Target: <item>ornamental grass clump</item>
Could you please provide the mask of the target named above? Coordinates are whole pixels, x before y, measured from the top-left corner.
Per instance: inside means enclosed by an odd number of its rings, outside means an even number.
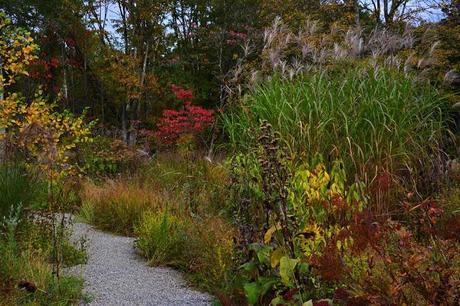
[[[167,212],[149,212],[144,214],[140,222],[135,226],[136,246],[151,265],[165,265],[177,268],[187,272],[187,278],[198,287],[216,293],[222,293],[230,289],[233,281],[234,260],[233,256],[234,249],[233,238],[235,234],[232,226],[220,217],[216,216],[202,220],[195,219],[186,214],[174,214]]]
[[[83,205],[80,214],[86,221],[101,229],[115,232],[120,234],[133,235],[134,227],[141,219],[144,214],[150,211],[162,211],[166,204],[160,194],[146,186],[144,187],[122,181],[109,181],[100,187],[88,182],[84,184],[81,194]]]
[[[186,231],[187,224],[182,220],[166,212],[162,213],[163,214],[150,212],[143,215],[140,223],[136,226],[134,231],[136,236],[140,238],[136,241],[136,246],[149,261],[153,265],[167,265],[183,267],[185,263],[183,256],[186,242],[188,238]]]

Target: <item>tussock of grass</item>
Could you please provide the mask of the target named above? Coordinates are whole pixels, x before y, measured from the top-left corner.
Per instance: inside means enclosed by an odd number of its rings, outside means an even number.
[[[185,249],[186,269],[190,272],[189,279],[204,289],[215,293],[224,292],[231,292],[235,279],[235,273],[236,269],[235,265],[238,261],[236,260],[234,239],[237,235],[236,230],[226,221],[220,217],[211,217],[199,222],[194,222],[193,226],[189,227],[189,234],[190,240],[188,240]]]
[[[185,244],[187,240],[186,225],[183,219],[171,215],[167,213],[155,213],[151,212],[144,215],[141,222],[135,228],[135,233],[138,238],[136,244],[139,249],[152,265],[164,265],[183,266],[184,262],[180,262],[184,255]]]
[[[134,227],[148,211],[161,211],[166,205],[157,190],[132,184],[122,181],[109,181],[100,187],[90,183],[85,183],[82,190],[83,206],[81,212],[81,216],[87,221],[95,225],[101,229],[127,235],[132,235]]]
[[[136,245],[152,265],[168,265],[188,272],[188,278],[199,287],[213,292],[224,291],[231,284],[234,252],[233,238],[235,234],[231,226],[219,217],[214,217],[203,220],[196,220],[188,216],[175,216],[168,213],[157,214],[148,212],[143,218],[141,222],[136,228],[135,233],[138,238]]]

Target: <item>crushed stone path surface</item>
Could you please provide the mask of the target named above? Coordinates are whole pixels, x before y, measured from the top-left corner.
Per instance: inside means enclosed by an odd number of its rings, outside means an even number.
[[[133,245],[135,238],[123,237],[99,231],[84,223],[73,223],[72,241],[77,241],[82,237],[87,240],[86,247],[88,258],[87,264],[73,267],[69,269],[69,273],[83,278],[85,285],[85,293],[89,295],[90,303],[82,302],[82,305],[166,305],[170,306],[193,305],[212,305],[214,299],[210,295],[202,293],[188,287],[182,277],[181,273],[172,269],[163,267],[150,267],[137,253]]]

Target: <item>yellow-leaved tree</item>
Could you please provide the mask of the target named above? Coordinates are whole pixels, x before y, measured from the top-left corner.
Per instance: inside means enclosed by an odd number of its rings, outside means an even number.
[[[25,159],[26,165],[31,168],[38,168],[43,175],[43,179],[48,182],[48,209],[50,220],[53,245],[53,263],[54,273],[59,279],[62,263],[63,246],[65,227],[65,201],[61,197],[64,193],[60,187],[63,180],[68,177],[77,173],[78,167],[72,158],[74,149],[81,143],[91,141],[91,128],[93,123],[85,123],[83,116],[77,116],[67,111],[58,111],[57,103],[48,103],[39,90],[31,101],[26,101],[24,97],[11,86],[22,76],[27,76],[27,69],[30,63],[36,58],[35,54],[38,48],[30,34],[25,30],[15,27],[7,17],[0,12],[0,155],[0,161],[7,162],[5,155],[5,142],[16,150],[21,152]]]
[[[91,141],[91,124],[85,123],[83,116],[76,116],[67,111],[58,112],[56,103],[48,103],[43,97],[40,90],[31,101],[27,103],[21,94],[9,91],[10,87],[22,76],[28,75],[27,70],[28,66],[36,57],[37,46],[28,32],[22,29],[13,26],[10,20],[0,12],[0,141],[8,141],[24,153],[30,165],[39,166],[48,177],[53,180],[72,174],[76,169],[71,161],[72,151],[79,143]]]
[[[12,85],[20,75],[27,75],[26,66],[35,59],[35,52],[38,46],[33,43],[33,39],[26,31],[17,28],[11,27],[11,21],[0,11],[0,162],[4,157],[4,139],[6,136],[6,130],[13,122],[10,121],[12,116],[15,112],[16,108],[16,101],[17,95],[11,95],[5,99],[5,87]]]

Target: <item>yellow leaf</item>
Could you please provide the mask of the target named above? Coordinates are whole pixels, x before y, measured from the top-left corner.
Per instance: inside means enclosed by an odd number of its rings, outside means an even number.
[[[272,253],[270,257],[271,266],[272,268],[276,268],[279,264],[280,263],[280,259],[285,255],[284,252],[285,251],[281,248],[279,248],[272,252]]]
[[[299,259],[295,258],[296,259],[292,259],[286,256],[283,256],[280,260],[280,269],[279,274],[281,278],[283,283],[287,286],[291,284],[291,280],[293,279],[294,275],[295,268],[297,264],[299,261]]]
[[[277,232],[276,231],[281,229],[281,227],[279,223],[276,225],[274,225],[270,227],[267,231],[264,236],[264,242],[265,244],[269,244],[271,240],[273,233]]]

